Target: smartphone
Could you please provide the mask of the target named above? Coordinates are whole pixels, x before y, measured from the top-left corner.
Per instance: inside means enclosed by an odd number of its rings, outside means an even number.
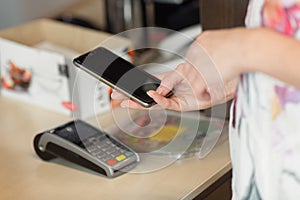
[[[134,101],[145,107],[150,107],[156,103],[152,98],[147,95],[147,91],[152,90],[156,90],[161,82],[159,79],[139,68],[134,66],[133,64],[120,57],[109,50],[103,47],[99,47],[78,57],[73,60],[73,64],[81,69],[111,87],[117,90],[125,95]],[[169,97],[173,94],[172,91],[165,96]]]

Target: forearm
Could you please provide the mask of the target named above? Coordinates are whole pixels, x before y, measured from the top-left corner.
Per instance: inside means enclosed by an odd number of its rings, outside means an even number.
[[[264,73],[274,77],[292,85],[300,89],[300,42],[295,39],[281,34],[274,31],[263,28],[250,30],[250,36],[247,42],[246,48],[243,52],[244,59],[242,60],[243,64],[242,63],[241,73],[256,71]]]

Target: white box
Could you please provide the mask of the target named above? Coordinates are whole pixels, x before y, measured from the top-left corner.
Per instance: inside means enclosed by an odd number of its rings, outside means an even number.
[[[88,51],[99,45],[103,41],[109,38],[112,35],[105,33],[91,30],[76,26],[66,24],[48,19],[41,19],[29,23],[0,31],[0,43],[1,89],[1,95],[6,96],[26,102],[34,104],[62,113],[70,115],[75,114],[77,117],[84,118],[109,110],[110,106],[110,101],[107,87],[89,75],[83,72],[78,73],[77,69],[72,62],[75,54],[78,55]],[[104,46],[116,52],[121,52],[126,50],[131,43],[126,39],[115,36],[113,42],[105,43]]]

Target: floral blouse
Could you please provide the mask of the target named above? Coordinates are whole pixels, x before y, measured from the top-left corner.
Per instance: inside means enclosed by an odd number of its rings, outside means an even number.
[[[236,98],[232,110],[230,137],[231,153],[233,169],[233,179],[232,183],[233,199],[268,199],[273,200],[300,199],[300,90],[288,84],[264,74],[260,73],[249,73],[241,76]],[[247,27],[268,27],[288,36],[300,39],[300,0],[252,0],[249,5],[246,21]],[[299,79],[300,77],[300,63],[294,63],[299,66]],[[286,59],[283,54],[288,52],[283,52],[282,60]],[[275,45],[269,48],[276,48]]]

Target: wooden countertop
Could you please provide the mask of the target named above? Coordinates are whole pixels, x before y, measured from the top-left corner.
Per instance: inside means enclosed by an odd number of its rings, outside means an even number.
[[[214,149],[205,159],[201,160],[194,158],[188,158],[177,161],[173,164],[160,170],[151,173],[133,174],[129,173],[113,179],[108,179],[92,173],[86,173],[81,168],[66,162],[45,162],[39,159],[36,155],[33,148],[33,139],[36,134],[70,120],[71,118],[38,107],[13,100],[0,96],[0,156],[1,160],[0,169],[0,199],[28,199],[32,200],[39,199],[48,200],[59,199],[110,199],[141,199],[145,200],[150,199],[191,199],[199,194],[223,175],[231,169],[228,140],[221,140]],[[105,123],[109,124],[110,119],[109,113],[102,118]]]

